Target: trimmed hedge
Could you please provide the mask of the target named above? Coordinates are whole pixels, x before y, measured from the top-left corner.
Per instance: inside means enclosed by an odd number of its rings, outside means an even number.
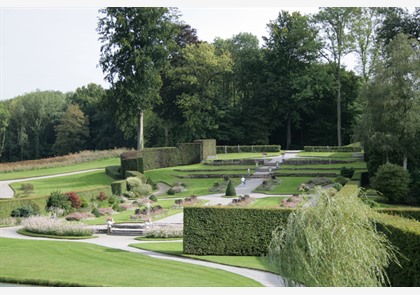
[[[238,145],[236,146],[216,146],[216,150],[217,154],[230,153],[242,153],[249,152],[253,153],[276,152],[280,152],[281,150],[281,146],[279,145]]]
[[[304,151],[307,152],[362,152],[363,148],[360,146],[354,146],[350,147],[346,146],[304,146]]]
[[[111,190],[113,195],[121,195],[127,191],[127,184],[126,180],[122,180],[120,181],[116,181],[111,183]]]
[[[209,156],[214,156],[217,154],[216,147],[216,140],[214,139],[203,139],[201,140],[195,140],[194,143],[199,143],[200,145],[200,161],[206,160]]]
[[[394,215],[382,214],[377,213],[372,217],[377,223],[377,229],[385,234],[393,245],[397,247],[400,254],[397,256],[400,263],[401,267],[394,263],[393,263],[388,267],[387,271],[392,287],[420,287],[420,256],[419,252],[420,246],[420,222]]]
[[[268,246],[271,240],[272,232],[277,226],[285,225],[289,215],[294,209],[263,209],[232,207],[184,207],[184,228],[183,245],[185,254],[200,255],[220,255],[243,256],[260,256],[266,254]]]
[[[5,218],[10,217],[13,210],[23,207],[29,206],[37,208],[39,208],[40,212],[38,213],[43,214],[47,213],[46,212],[46,208],[49,197],[50,196],[43,196],[41,197],[16,198],[8,199],[6,199],[0,200],[0,218]]]
[[[122,178],[120,170],[120,166],[108,166],[106,167],[105,168],[105,173],[111,177],[115,179],[120,179]]]
[[[340,175],[338,173],[328,172],[274,172],[275,176],[278,177],[325,177],[334,178]]]
[[[187,165],[199,163],[212,153],[215,155],[215,140],[197,140],[193,143],[181,143],[176,147],[149,148],[138,151],[133,151],[122,153],[120,157],[121,163],[121,171],[123,178],[127,178],[126,171],[138,171],[144,174],[144,171],[161,168]]]
[[[316,158],[290,158],[292,159],[288,159],[284,160],[283,164],[292,165],[303,165],[322,164],[347,164],[358,161],[353,159],[349,160],[330,159]]]
[[[382,213],[390,215],[394,215],[410,219],[414,219],[415,220],[420,221],[420,208],[375,208],[375,212]]]

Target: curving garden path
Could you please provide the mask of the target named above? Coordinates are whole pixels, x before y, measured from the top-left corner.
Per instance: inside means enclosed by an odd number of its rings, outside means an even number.
[[[129,246],[131,244],[143,243],[133,239],[136,237],[128,236],[98,234],[96,238],[85,240],[67,240],[57,239],[56,241],[78,242],[89,243],[150,256],[155,258],[172,260],[187,263],[205,266],[223,270],[235,273],[252,279],[259,282],[266,287],[286,287],[285,283],[282,277],[272,273],[263,271],[225,265],[170,255],[134,248]],[[101,169],[88,170],[63,174],[30,178],[5,181],[0,181],[0,196],[3,198],[12,198],[14,193],[8,184],[21,181],[57,177],[99,170]],[[251,193],[265,178],[249,178],[244,186],[240,185],[235,188],[238,195],[243,195],[247,194],[254,198],[261,198],[270,196],[268,195]],[[21,226],[0,228],[0,237],[11,238],[44,240],[47,238],[41,238],[25,236],[16,232]],[[225,194],[212,194],[198,197],[200,199],[209,200],[208,205],[227,204],[233,199],[221,197]],[[155,222],[156,223],[183,223],[183,212]],[[296,157],[298,151],[290,151],[283,156],[275,157],[266,160],[282,163],[284,159]]]

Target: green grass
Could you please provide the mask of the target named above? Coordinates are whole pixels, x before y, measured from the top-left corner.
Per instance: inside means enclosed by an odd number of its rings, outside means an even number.
[[[275,195],[281,195],[285,194],[288,195],[293,194],[298,192],[298,188],[300,184],[308,181],[314,177],[279,177],[280,183],[273,188],[273,190],[267,191],[258,191],[256,190],[253,192],[258,193],[263,193]]]
[[[172,198],[187,197],[193,195],[200,196],[214,193],[208,191],[213,185],[213,183],[217,181],[221,182],[224,180],[221,178],[211,178],[189,179],[183,179],[175,177],[178,175],[184,175],[192,173],[178,172],[173,170],[178,169],[184,169],[191,166],[179,166],[177,167],[173,167],[157,169],[145,171],[145,176],[151,178],[155,183],[159,182],[163,182],[169,185],[172,185],[177,182],[181,182],[186,184],[186,190],[182,192],[171,195],[166,194],[159,195],[159,198]],[[240,179],[232,179],[235,186],[240,184]],[[205,165],[197,166],[199,165],[190,165],[197,169]]]
[[[160,205],[165,209],[165,213],[154,216],[153,221],[165,218],[172,215],[180,213],[183,211],[182,208],[173,209],[172,207],[174,204],[174,200],[170,199],[168,200],[159,200],[153,205]],[[119,212],[112,215],[113,218],[116,223],[125,223],[134,222],[130,218],[131,215],[134,215],[135,208],[125,211]],[[89,220],[83,220],[83,223],[90,225],[102,225],[106,223],[107,216],[102,216],[97,218]]]
[[[93,171],[95,172],[90,172],[66,176],[51,178],[27,181],[17,182],[10,185],[15,191],[15,197],[23,196],[23,192],[21,189],[21,183],[30,183],[34,185],[34,191],[29,196],[45,196],[49,195],[53,191],[60,191],[64,193],[72,191],[78,192],[97,189],[103,187],[109,186],[114,179],[107,175],[106,175],[104,171]]]
[[[103,168],[107,166],[120,165],[120,158],[108,158],[74,165],[62,166],[64,167],[47,168],[32,170],[15,172],[11,172],[7,173],[1,172],[0,173],[1,180],[10,180],[17,179],[34,177],[52,175],[73,172],[98,168]]]
[[[271,208],[278,207],[280,203],[280,201],[288,197],[267,197],[265,198],[261,198],[257,199],[249,205],[249,207],[256,208]]]
[[[47,240],[43,241],[18,239],[0,238],[0,255],[1,259],[0,270],[0,281],[48,286],[88,286],[121,287],[263,287],[259,282],[225,271],[201,266],[162,259],[152,258],[141,254],[80,242],[52,241]]]
[[[194,259],[207,261],[222,264],[253,269],[266,271],[270,271],[270,267],[263,257],[255,256],[221,256],[199,255],[201,256],[184,254],[183,251],[183,242],[166,242],[162,243],[156,242],[150,242],[152,243],[147,243],[131,244],[130,246],[141,249],[162,253],[178,256],[193,258]]]

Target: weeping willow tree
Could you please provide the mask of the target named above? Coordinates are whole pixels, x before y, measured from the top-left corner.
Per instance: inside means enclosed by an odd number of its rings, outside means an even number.
[[[268,257],[270,263],[280,275],[284,277],[288,286],[295,286],[299,284],[312,287],[318,286],[325,287],[374,287],[391,285],[385,270],[392,261],[398,262],[396,255],[397,251],[389,242],[386,236],[382,233],[377,231],[374,223],[370,218],[370,208],[359,199],[357,193],[347,193],[334,194],[318,189],[315,196],[317,202],[315,206],[308,206],[290,215],[286,226],[277,228],[273,233],[273,237],[269,246]]]

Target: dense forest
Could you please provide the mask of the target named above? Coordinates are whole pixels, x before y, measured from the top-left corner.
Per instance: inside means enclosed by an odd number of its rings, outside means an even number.
[[[420,178],[420,123],[419,70],[420,9],[351,7],[321,8],[317,14],[305,15],[295,12],[280,11],[276,19],[267,21],[268,32],[260,45],[257,36],[244,32],[227,39],[217,38],[211,43],[201,41],[194,28],[181,21],[178,9],[145,7],[141,8],[105,8],[98,12],[98,37],[102,44],[98,59],[106,80],[111,84],[110,90],[95,84],[82,85],[68,94],[55,91],[36,91],[0,102],[0,162],[8,162],[49,157],[87,150],[99,150],[120,147],[134,148],[168,146],[203,138],[215,138],[218,145],[255,144],[280,144],[283,149],[299,149],[306,145],[344,145],[354,142],[362,142],[373,171],[386,160],[402,165]],[[353,71],[343,66],[343,59],[349,54],[356,56],[357,68]]]

